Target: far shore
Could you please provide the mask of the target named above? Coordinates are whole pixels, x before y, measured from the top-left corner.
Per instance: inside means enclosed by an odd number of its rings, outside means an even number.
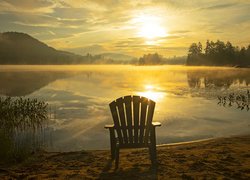
[[[5,65],[0,65],[0,71],[21,71],[19,70],[26,71],[66,71],[64,70],[71,71],[92,70],[97,70],[102,69],[102,71],[104,66],[108,69],[106,70],[112,70],[110,69],[111,67],[113,71],[119,71],[123,68],[131,67],[131,70],[141,68],[140,70],[145,70],[158,68],[162,68],[169,67],[167,68],[190,69],[194,69],[192,68],[201,69],[208,69],[211,71],[218,69],[244,70],[244,69],[248,71],[250,67],[246,67],[226,66],[192,66],[183,64],[183,65],[178,64],[176,65],[172,64],[152,65],[145,65],[125,64],[67,64],[37,64],[33,64],[35,65],[29,64],[8,64],[10,65],[4,64]],[[117,69],[118,68],[113,69],[112,67],[119,67],[118,66],[121,68]],[[88,69],[88,67],[90,68],[92,69]]]
[[[95,150],[72,152],[40,152],[33,155],[28,159],[22,163],[10,164],[0,164],[0,179],[169,179],[173,178],[182,179],[201,179],[205,178],[212,179],[250,179],[250,135],[238,136],[224,138],[208,139],[204,140],[181,143],[161,145],[157,146],[158,160],[158,168],[151,166],[147,149],[143,149],[121,150],[120,159],[120,168],[115,171],[114,162],[110,160],[110,152],[107,150]]]

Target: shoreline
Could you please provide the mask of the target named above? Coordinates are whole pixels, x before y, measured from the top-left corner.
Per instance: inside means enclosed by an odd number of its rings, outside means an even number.
[[[177,142],[173,143],[167,143],[155,145],[158,147],[173,146],[178,146],[191,144],[200,143],[208,141],[218,140],[222,139],[235,138],[247,136],[250,136],[250,134],[242,134],[238,135],[232,135],[228,136],[214,137],[201,139],[186,141]]]
[[[220,137],[216,138],[209,138],[194,140],[189,141],[185,141],[173,143],[167,143],[155,145],[158,147],[162,147],[173,146],[179,146],[183,145],[196,143],[210,141],[210,140],[214,140],[220,138],[230,138],[228,137]]]
[[[152,168],[147,149],[143,149],[121,150],[120,157],[120,168],[115,171],[114,164],[110,159],[110,154],[109,150],[92,150],[72,152],[38,152],[22,163],[9,165],[0,164],[0,175],[1,179],[28,179],[32,178],[37,179],[109,179],[169,179],[173,178],[182,179],[212,178],[246,179],[250,179],[250,135],[243,135],[239,136],[224,137],[201,140],[189,142],[159,145],[157,146],[158,160],[158,168]]]

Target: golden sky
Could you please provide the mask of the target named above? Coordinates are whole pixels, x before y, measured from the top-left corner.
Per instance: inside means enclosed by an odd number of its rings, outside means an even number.
[[[96,53],[109,52],[113,52],[122,53],[135,56],[140,56],[145,53],[153,52],[157,52],[165,56],[176,56],[186,55],[188,47],[191,43],[200,41],[204,44],[207,39],[216,41],[218,39],[225,41],[231,41],[234,45],[245,46],[250,43],[250,0],[229,0],[225,1],[217,0],[117,0],[0,0],[0,32],[11,31],[25,32],[53,47],[64,50]]]

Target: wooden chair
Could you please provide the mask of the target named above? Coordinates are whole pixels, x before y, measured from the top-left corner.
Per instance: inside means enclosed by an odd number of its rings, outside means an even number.
[[[154,111],[155,106],[155,102],[145,97],[135,96],[124,96],[126,97],[121,97],[115,100],[109,104],[114,123],[113,125],[106,125],[105,128],[109,129],[110,135],[111,155],[112,159],[115,159],[116,168],[118,168],[119,162],[119,153],[120,149],[129,148],[143,148],[148,147],[151,161],[154,166],[157,160],[156,146],[156,142],[155,127],[162,125],[158,122],[152,122]]]

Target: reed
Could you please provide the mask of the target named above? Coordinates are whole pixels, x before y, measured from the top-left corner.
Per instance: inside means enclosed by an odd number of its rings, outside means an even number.
[[[42,101],[36,100],[38,99],[22,98],[0,97],[0,142],[1,144],[0,157],[7,159],[11,158],[17,161],[21,160],[31,153],[42,147],[44,141],[44,137],[45,129],[48,124],[48,104]]]

